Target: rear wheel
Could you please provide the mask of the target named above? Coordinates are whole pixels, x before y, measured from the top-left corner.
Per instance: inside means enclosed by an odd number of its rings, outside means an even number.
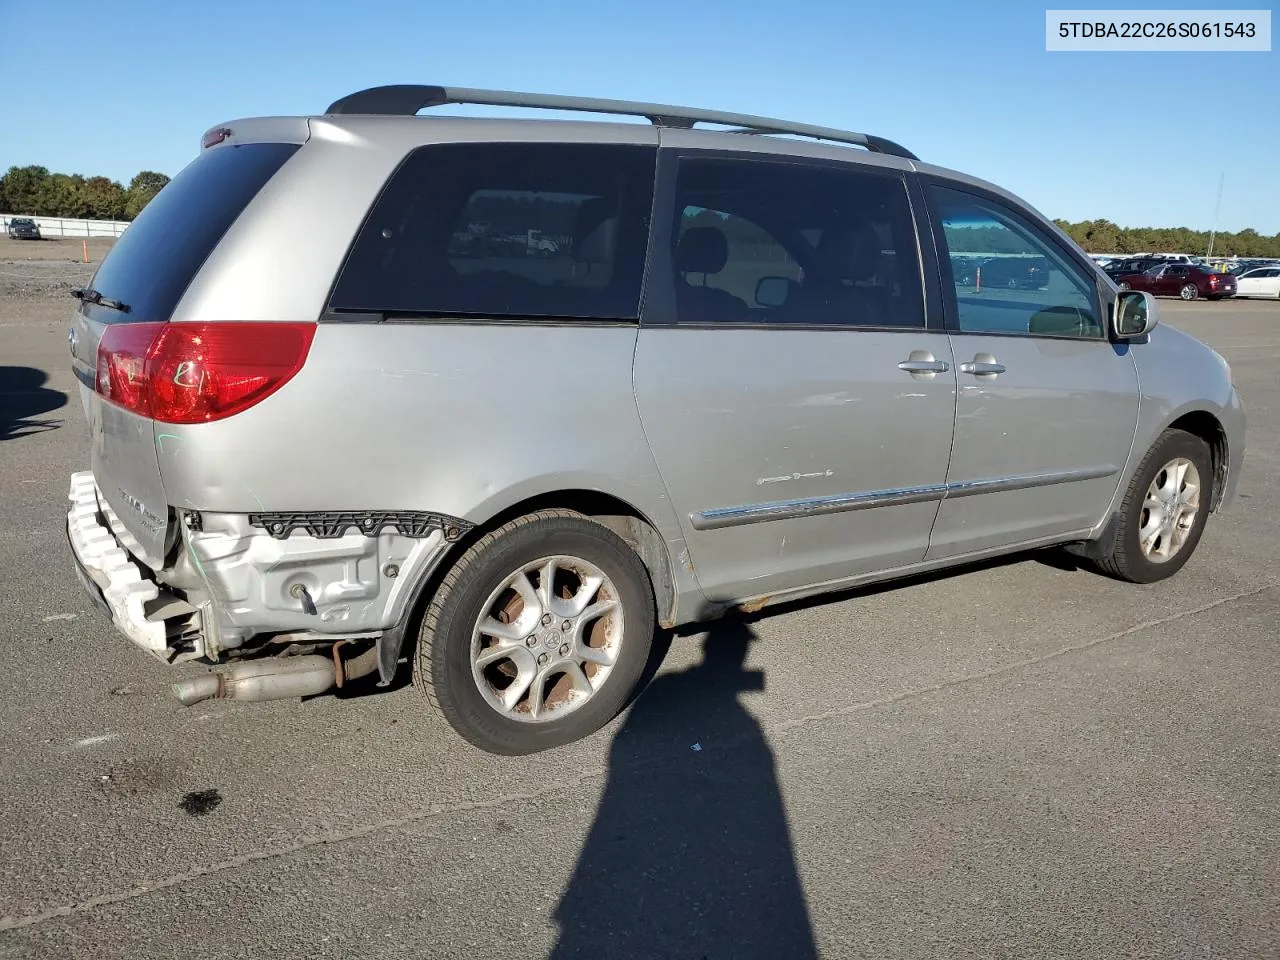
[[[608,723],[626,703],[640,679],[651,649],[655,619],[652,587],[643,563],[618,535],[584,516],[566,510],[546,510],[512,521],[473,544],[446,575],[425,613],[418,645],[418,675],[429,702],[465,740],[488,752],[505,755],[531,754],[584,738]]]
[[[1198,288],[1193,284],[1186,284],[1181,288],[1180,295],[1181,299],[1187,301],[1191,301],[1196,299],[1198,295]]]
[[[1151,583],[1174,576],[1190,558],[1202,535],[1213,493],[1212,459],[1208,445],[1200,438],[1180,430],[1167,430],[1154,444],[1132,479],[1119,511],[1115,545],[1110,555],[1098,561],[1099,568],[1109,575],[1135,583]]]

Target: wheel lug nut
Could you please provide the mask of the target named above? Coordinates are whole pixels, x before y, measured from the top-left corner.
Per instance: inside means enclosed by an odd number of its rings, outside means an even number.
[[[569,620],[565,620],[561,626],[562,631],[569,631],[572,625]]]
[[[538,665],[546,665],[549,660],[549,655],[543,652],[538,658]]]
[[[560,646],[559,652],[562,657],[568,655],[570,647],[567,643]]]
[[[541,621],[544,626],[548,625],[552,622],[553,618],[551,614],[547,613],[548,614],[544,614]]]
[[[537,638],[533,636],[526,637],[526,645],[531,648],[535,647],[537,644]]]

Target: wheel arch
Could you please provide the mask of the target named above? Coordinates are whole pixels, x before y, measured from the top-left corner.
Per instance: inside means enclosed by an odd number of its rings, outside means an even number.
[[[1201,407],[1180,410],[1171,416],[1149,435],[1150,439],[1145,446],[1135,445],[1110,507],[1089,538],[1065,545],[1066,551],[1097,563],[1111,554],[1119,537],[1120,508],[1132,480],[1153,447],[1169,430],[1179,430],[1203,440],[1209,446],[1213,483],[1213,491],[1208,513],[1216,512],[1223,500],[1230,468],[1230,453],[1227,431],[1218,413]]]
[[[705,605],[695,578],[687,550],[682,548],[678,559],[674,557],[657,525],[642,511],[618,496],[593,489],[566,488],[529,495],[492,513],[463,534],[418,582],[411,593],[400,622],[385,632],[379,643],[382,685],[390,685],[403,654],[410,654],[425,607],[443,579],[456,562],[474,543],[511,520],[545,509],[567,509],[593,519],[620,536],[637,554],[649,575],[654,592],[656,622],[664,629],[671,629],[692,618],[696,619]]]
[[[441,567],[449,565],[474,542],[493,530],[517,518],[545,509],[567,509],[587,516],[616,533],[636,552],[649,574],[654,591],[657,623],[668,629],[674,626],[679,593],[673,561],[663,537],[654,521],[642,511],[618,496],[598,490],[569,488],[531,495],[499,510],[477,525],[442,558]]]
[[[1221,420],[1213,413],[1204,409],[1196,409],[1182,413],[1165,426],[1160,432],[1170,429],[1181,430],[1203,439],[1210,448],[1213,473],[1213,495],[1209,506],[1210,512],[1215,512],[1221,503],[1226,488],[1230,457],[1227,435]]]

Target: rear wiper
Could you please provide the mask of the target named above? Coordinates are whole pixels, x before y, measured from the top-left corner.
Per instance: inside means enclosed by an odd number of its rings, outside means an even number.
[[[129,312],[131,308],[127,304],[115,299],[103,296],[100,292],[90,288],[77,288],[70,291],[72,296],[85,302],[99,305],[122,312]]]

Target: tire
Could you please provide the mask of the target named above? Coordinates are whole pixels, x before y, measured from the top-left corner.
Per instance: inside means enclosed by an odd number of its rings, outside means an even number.
[[[1193,284],[1185,284],[1180,291],[1180,297],[1185,301],[1192,301],[1198,298],[1199,292],[1197,287]]]
[[[1181,570],[1194,552],[1202,535],[1214,494],[1214,479],[1211,453],[1205,441],[1184,431],[1171,429],[1164,432],[1153,445],[1132,478],[1118,512],[1116,538],[1111,554],[1097,561],[1098,568],[1107,575],[1130,582],[1146,584],[1169,578]],[[1187,461],[1194,467],[1198,480],[1197,506],[1190,524],[1184,528],[1180,521],[1172,525],[1177,529],[1170,537],[1177,548],[1166,559],[1153,559],[1143,547],[1141,534],[1144,523],[1151,523],[1156,517],[1147,507],[1148,493],[1158,478],[1166,477],[1166,466],[1179,461]],[[1169,542],[1160,543],[1167,534],[1163,534],[1154,541],[1160,546],[1168,548]],[[1182,537],[1178,546],[1179,531]]]
[[[465,740],[488,753],[510,756],[526,755],[558,747],[591,735],[613,719],[634,693],[649,658],[655,629],[655,603],[651,581],[641,560],[617,534],[579,513],[549,509],[516,519],[484,536],[466,551],[444,577],[424,615],[417,650],[417,675],[429,705]],[[503,587],[524,569],[526,578],[521,584],[537,610],[545,600],[539,595],[544,560],[557,556],[563,565],[552,579],[576,598],[585,597],[586,613],[569,627],[567,600],[554,615],[546,611],[522,623],[527,606],[513,587]],[[557,664],[566,666],[577,650],[595,644],[594,657],[615,657],[610,665],[578,661],[578,688],[568,672],[556,672]],[[478,625],[486,617],[511,631],[507,640],[479,632]],[[616,600],[614,609],[594,619],[590,615],[602,601]],[[498,700],[515,695],[523,680],[525,692],[514,697],[514,708],[505,710]],[[492,663],[473,669],[475,654],[491,652]],[[545,695],[540,708],[532,702],[535,688]],[[594,590],[586,578],[598,575],[605,579]],[[589,643],[579,646],[573,638],[589,634]],[[582,682],[593,688],[588,695],[580,686]],[[513,636],[533,627],[523,639]]]

